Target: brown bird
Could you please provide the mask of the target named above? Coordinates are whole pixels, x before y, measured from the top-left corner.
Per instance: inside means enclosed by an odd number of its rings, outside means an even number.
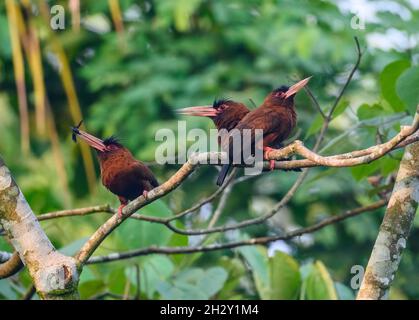
[[[73,140],[76,141],[76,135],[81,138],[96,150],[100,166],[102,183],[108,190],[117,195],[121,204],[118,209],[118,216],[122,217],[122,209],[127,205],[129,201],[134,199],[142,195],[147,198],[147,192],[159,185],[151,170],[144,164],[140,161],[136,160],[128,149],[123,146],[115,137],[110,137],[103,140],[97,138],[90,134],[79,129],[80,124],[76,127],[72,127],[73,135]]]
[[[220,130],[224,129],[228,131],[228,132],[236,126],[244,116],[248,114],[250,111],[243,103],[237,102],[230,99],[220,99],[218,100],[214,100],[213,105],[204,106],[200,106],[185,108],[177,110],[178,113],[181,114],[193,116],[201,116],[208,117],[212,119],[217,129]],[[218,142],[221,143],[221,137]]]
[[[309,81],[310,77],[302,80],[290,87],[282,86],[272,91],[265,99],[261,106],[245,115],[241,120],[232,131],[229,138],[224,140],[223,150],[229,150],[230,163],[223,166],[217,180],[217,185],[222,185],[234,159],[238,158],[234,156],[234,152],[242,154],[250,154],[244,151],[255,150],[255,147],[263,150],[265,159],[273,147],[280,145],[286,139],[287,139],[296,125],[297,117],[294,104],[294,97],[298,91],[302,89]],[[233,150],[233,141],[238,138],[242,138],[244,129],[249,129],[252,133],[249,145],[245,145],[239,150]],[[256,128],[263,130],[263,134],[260,140],[254,133]],[[274,169],[274,161],[270,159],[270,169]]]

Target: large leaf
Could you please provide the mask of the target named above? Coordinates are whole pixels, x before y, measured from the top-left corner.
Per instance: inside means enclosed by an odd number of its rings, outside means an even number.
[[[295,299],[297,298],[301,283],[301,278],[298,264],[296,260],[290,256],[280,251],[276,251],[274,257],[269,259],[270,275],[270,284],[271,288],[270,293],[270,299]]]
[[[321,115],[319,114],[317,114],[314,118],[314,120],[312,121],[310,126],[305,136],[305,139],[309,138],[312,135],[318,132],[321,128],[323,124],[323,119]]]
[[[257,290],[261,299],[270,299],[270,290],[269,273],[268,258],[266,248],[250,246],[248,247],[244,247],[237,249],[240,253],[245,259],[250,266]]]
[[[411,114],[413,114],[416,112],[416,108],[419,104],[419,66],[413,66],[402,73],[397,81],[396,85],[397,93],[403,102],[405,103],[406,107]]]
[[[221,290],[228,276],[227,272],[222,267],[215,267],[205,270],[197,268],[186,269],[180,273],[170,281],[162,281],[157,285],[157,289],[163,299],[173,299],[177,300],[182,299],[209,299],[220,290]]]
[[[393,62],[389,64],[385,67],[380,75],[380,80],[381,92],[383,96],[389,103],[392,107],[394,111],[399,112],[404,110],[405,108],[403,101],[399,97],[396,91],[396,83],[397,79],[410,65],[410,61],[406,60],[399,60]]]
[[[145,247],[152,245],[165,245],[169,242],[172,232],[164,226],[160,224],[145,222],[132,219],[127,219],[116,231],[119,237],[121,243],[121,247],[125,249]],[[145,215],[156,217],[167,217],[172,215],[172,212],[162,200],[158,200],[151,203],[145,207],[140,209],[138,213]]]
[[[152,299],[157,289],[157,285],[171,276],[174,270],[174,266],[170,258],[166,256],[162,255],[155,255],[142,258],[139,263],[140,271],[141,291],[148,297],[146,298]],[[127,276],[129,277],[133,285],[137,285],[136,281],[136,277],[135,273],[131,272]]]
[[[310,300],[337,300],[337,295],[335,287],[330,275],[323,263],[320,261],[316,261],[312,266],[310,272],[306,278],[304,288],[305,286],[304,294],[305,294],[304,298]]]
[[[106,287],[105,283],[101,280],[89,280],[91,281],[86,281],[80,284],[79,286],[79,290],[80,298],[83,299],[88,299],[95,295],[102,293],[105,291]]]
[[[358,119],[361,120],[369,119],[374,118],[378,116],[382,113],[384,109],[378,104],[369,105],[367,104],[363,104],[358,108],[357,113]]]
[[[357,166],[351,167],[351,172],[353,177],[358,181],[375,173],[380,167],[379,161],[375,161],[368,164],[359,165]]]

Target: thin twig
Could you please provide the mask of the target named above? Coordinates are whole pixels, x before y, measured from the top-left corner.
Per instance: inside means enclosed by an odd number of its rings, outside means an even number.
[[[212,194],[206,198],[198,202],[198,203],[187,209],[165,220],[168,222],[179,219],[190,213],[191,213],[199,209],[204,205],[212,201],[220,195],[227,187],[231,182],[235,176],[237,169],[235,168],[234,167],[231,173],[224,184],[219,188]]]
[[[309,88],[310,87],[306,86],[304,88],[306,92],[309,96],[312,101],[314,106],[315,106],[315,109],[319,112],[323,119],[326,119],[327,117],[326,115],[321,108],[320,105],[318,101],[312,92]]]
[[[86,264],[92,264],[108,262],[126,259],[144,255],[155,254],[182,254],[219,250],[259,244],[267,244],[267,243],[279,240],[288,240],[308,233],[312,233],[325,227],[366,212],[378,209],[386,205],[387,201],[385,198],[372,204],[345,212],[344,214],[334,216],[325,219],[320,222],[308,227],[299,229],[288,233],[284,235],[256,238],[222,244],[216,244],[204,246],[186,247],[157,247],[153,246],[121,253],[112,253],[108,255],[93,257],[88,260]]]

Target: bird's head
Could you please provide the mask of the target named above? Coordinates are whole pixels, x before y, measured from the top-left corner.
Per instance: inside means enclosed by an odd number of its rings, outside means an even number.
[[[279,87],[275,89],[269,94],[265,100],[265,101],[269,102],[270,101],[274,102],[276,104],[285,105],[285,106],[289,105],[293,105],[294,101],[294,98],[297,93],[298,92],[306,86],[309,81],[311,77],[308,77],[296,83],[290,87],[284,85]]]
[[[84,131],[79,129],[80,123],[77,127],[72,127],[72,137],[74,142],[76,142],[76,137],[78,137],[85,141],[88,144],[97,151],[99,157],[103,156],[105,157],[116,152],[120,150],[124,150],[125,149],[118,139],[114,136],[109,137],[102,140]]]
[[[193,116],[209,117],[213,119],[219,116],[224,115],[229,111],[233,111],[239,104],[230,99],[215,99],[212,105],[190,107],[177,110],[178,115],[179,114]]]

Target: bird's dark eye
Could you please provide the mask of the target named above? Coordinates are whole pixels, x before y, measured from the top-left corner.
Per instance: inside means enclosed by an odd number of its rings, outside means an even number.
[[[112,144],[109,145],[105,148],[109,151],[117,150],[118,148],[116,145]]]

